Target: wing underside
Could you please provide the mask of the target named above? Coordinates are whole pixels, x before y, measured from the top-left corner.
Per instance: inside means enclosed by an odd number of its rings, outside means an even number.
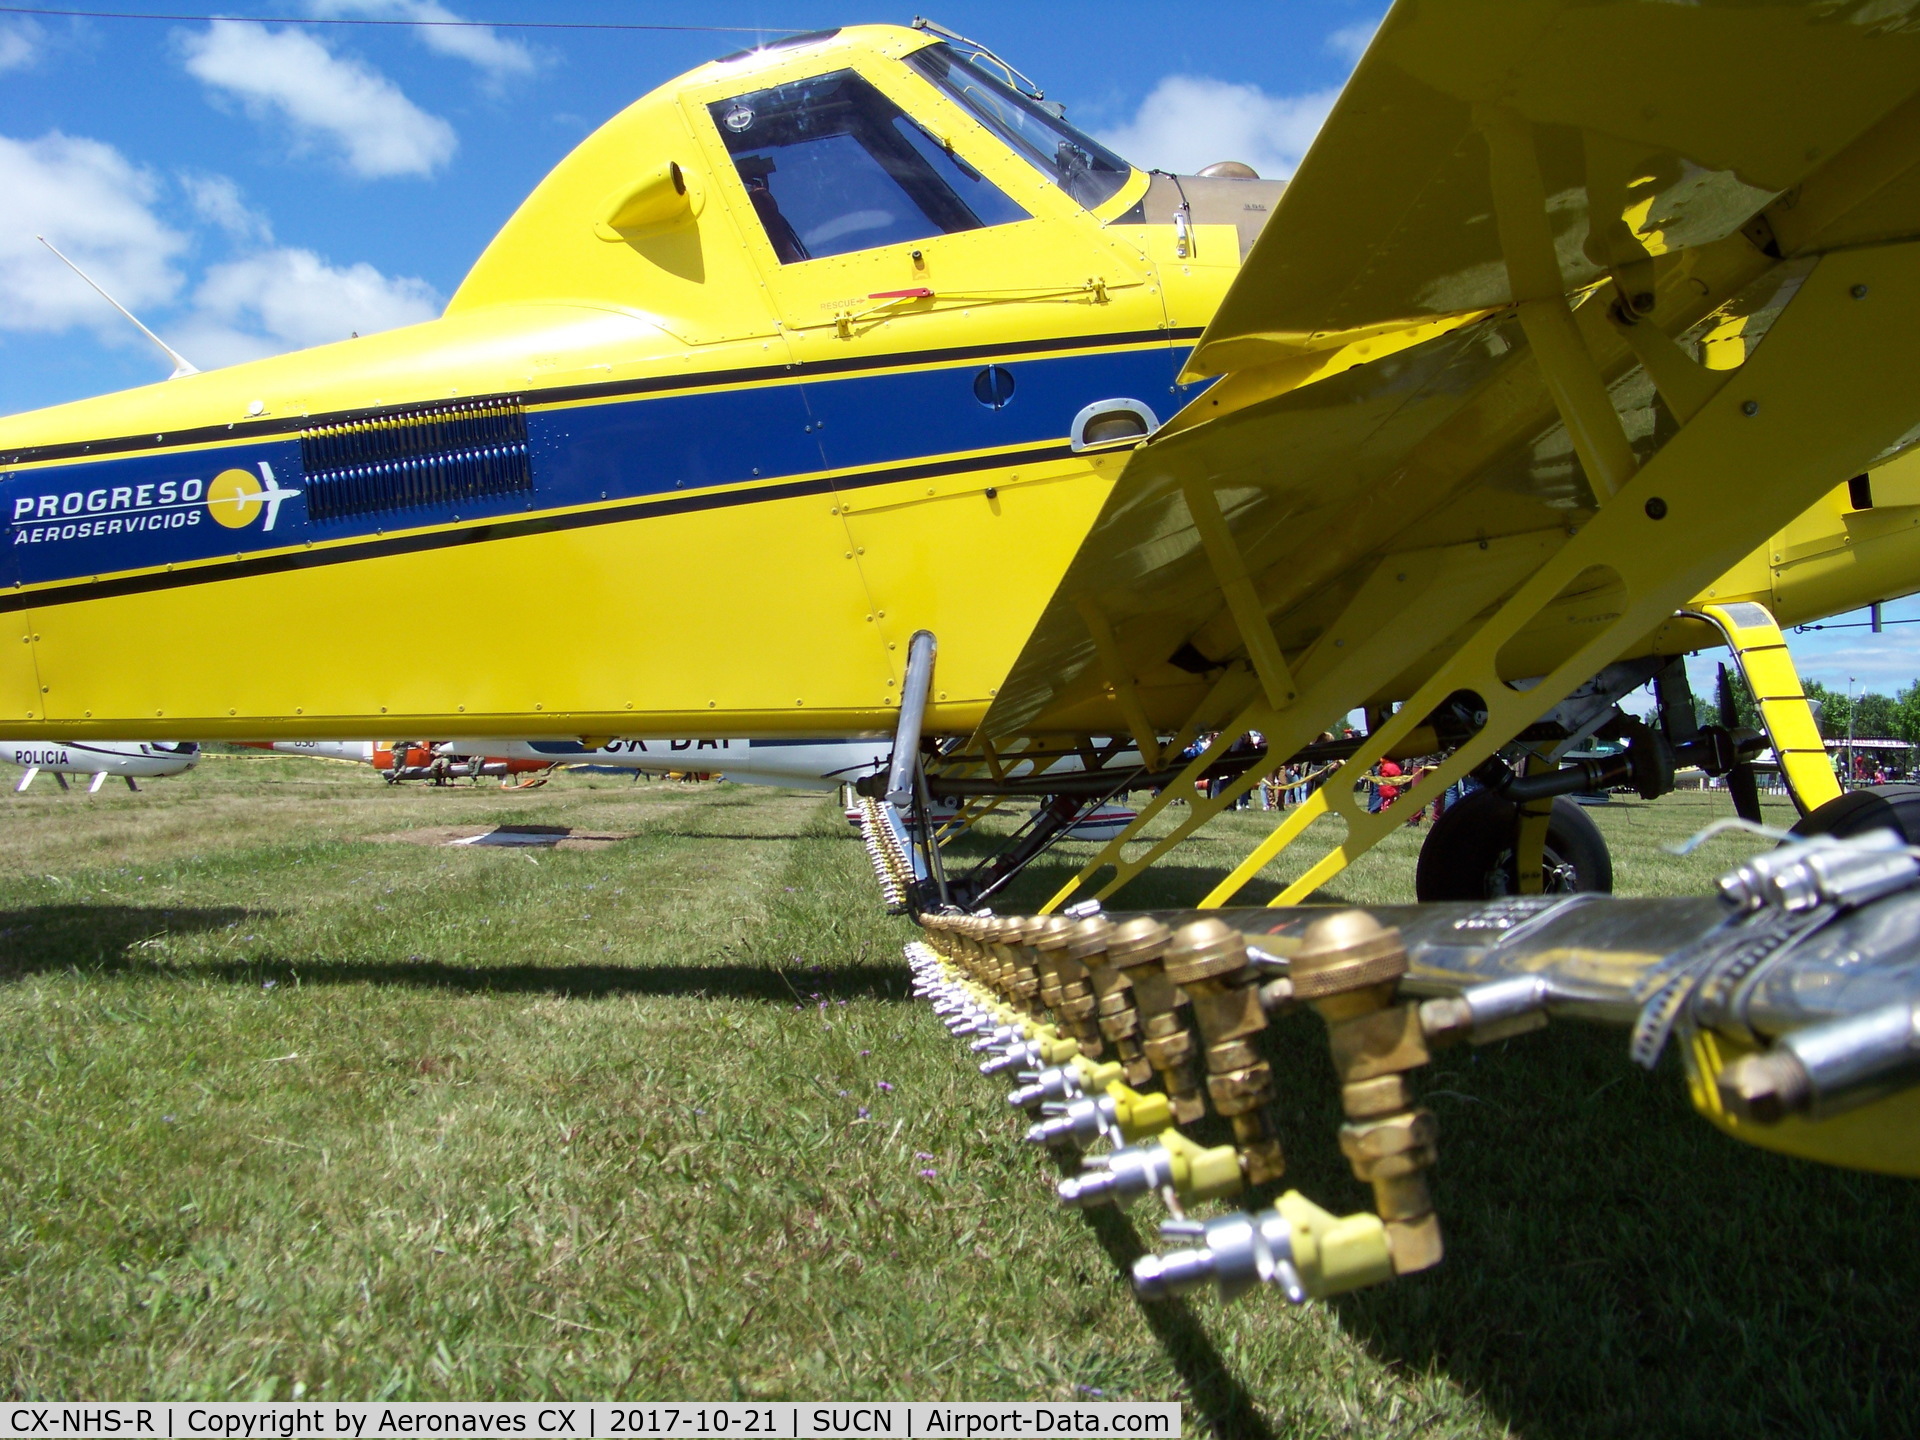
[[[1564,550],[1707,411],[1740,404],[1729,391],[1805,288],[1842,279],[1823,257],[1871,246],[1903,273],[1920,220],[1920,29],[1865,6],[1540,4],[1394,8],[1189,363],[1189,375],[1222,377],[1135,453],[1001,690],[984,728],[986,738],[1149,726],[1173,733],[1215,728],[1256,692],[1276,711],[1316,704],[1291,727],[1310,735],[1356,704],[1411,696],[1475,627]],[[1703,496],[1683,517],[1672,485],[1660,497],[1685,527],[1689,574],[1716,575],[1819,495],[1909,443],[1915,414],[1863,404],[1847,433],[1790,436],[1773,448],[1767,485]],[[1611,564],[1583,565],[1501,645],[1496,668],[1507,681],[1543,675],[1636,599]],[[1815,388],[1829,369],[1819,341],[1778,356],[1774,384]],[[1379,627],[1385,618],[1409,637],[1352,666],[1342,628]],[[1615,649],[1645,648],[1682,593]],[[1338,661],[1344,676],[1332,689],[1309,682]],[[1885,361],[1912,353],[1890,326]],[[1402,586],[1397,603],[1369,593]]]

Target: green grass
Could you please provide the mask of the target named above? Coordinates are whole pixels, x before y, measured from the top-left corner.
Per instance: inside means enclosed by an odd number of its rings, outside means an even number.
[[[1451,1249],[1443,1268],[1371,1293],[1294,1311],[1270,1293],[1237,1304],[1136,1304],[1120,1270],[1152,1237],[1153,1210],[1086,1219],[1053,1206],[1049,1165],[1020,1145],[1007,1107],[906,989],[898,948],[912,928],[879,914],[864,853],[829,800],[757,790],[569,779],[532,793],[382,788],[364,770],[267,758],[218,760],[139,795],[8,797],[0,824],[0,1392],[23,1397],[416,1397],[1176,1398],[1194,1427],[1230,1436],[1884,1435],[1911,1431],[1920,1395],[1912,1186],[1746,1151],[1690,1117],[1675,1073],[1645,1076],[1626,1062],[1624,1035],[1569,1026],[1442,1060],[1418,1079],[1443,1125],[1436,1191]],[[1317,1022],[1301,1016],[1270,1031],[1295,1185],[1337,1209],[1364,1203],[1332,1146],[1337,1104]],[[1721,812],[1716,797],[1681,796],[1601,811],[1623,893],[1695,891],[1748,846],[1727,839],[1682,862],[1656,848]],[[638,832],[608,851],[530,854],[367,843],[400,830],[510,820]],[[1243,812],[1124,898],[1139,905],[1187,902],[1271,820]],[[1331,887],[1341,899],[1406,900],[1420,831],[1406,830]],[[1065,877],[1062,861],[1007,900],[1026,904]]]
[[[1711,893],[1715,877],[1767,843],[1735,834],[1716,839],[1687,857],[1675,857],[1664,848],[1684,840],[1715,819],[1732,815],[1731,804],[1718,793],[1676,792],[1653,803],[1623,797],[1586,811],[1601,827],[1613,859],[1616,892],[1625,895],[1690,895]],[[1110,902],[1116,908],[1152,909],[1193,906],[1268,833],[1280,817],[1275,812],[1228,811],[1137,878]],[[1398,904],[1413,902],[1413,866],[1430,827],[1425,823],[1401,827],[1315,895],[1315,903]],[[1009,913],[1040,906],[1102,848],[1084,842],[1062,844],[1026,871],[995,900],[996,907]],[[1263,905],[1302,873],[1344,834],[1344,824],[1331,816],[1316,823],[1234,900],[1239,905]],[[1797,818],[1788,800],[1767,798],[1762,805],[1766,822],[1784,828]],[[1177,803],[1157,818],[1149,833],[1164,835],[1185,812]],[[968,853],[985,853],[986,847],[968,839]]]

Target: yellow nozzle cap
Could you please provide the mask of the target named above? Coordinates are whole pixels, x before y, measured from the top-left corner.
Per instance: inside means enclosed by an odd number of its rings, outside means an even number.
[[[1310,1296],[1322,1297],[1368,1286],[1390,1278],[1395,1274],[1384,1222],[1376,1215],[1364,1211],[1338,1218],[1307,1200],[1295,1190],[1282,1195],[1275,1206],[1289,1223],[1294,1266]]]

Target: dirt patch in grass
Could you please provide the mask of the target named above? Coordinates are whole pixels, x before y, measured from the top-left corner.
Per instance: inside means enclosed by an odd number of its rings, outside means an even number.
[[[475,825],[427,827],[368,837],[374,843],[396,843],[463,848],[524,848],[582,850],[599,850],[636,837],[634,831],[591,831],[562,826],[508,824],[496,826]]]

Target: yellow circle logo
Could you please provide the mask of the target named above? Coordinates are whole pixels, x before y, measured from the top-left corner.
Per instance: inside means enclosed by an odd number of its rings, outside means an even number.
[[[223,527],[237,529],[251,524],[258,516],[262,508],[262,482],[249,471],[235,468],[221,472],[208,484],[205,502],[213,519]]]

